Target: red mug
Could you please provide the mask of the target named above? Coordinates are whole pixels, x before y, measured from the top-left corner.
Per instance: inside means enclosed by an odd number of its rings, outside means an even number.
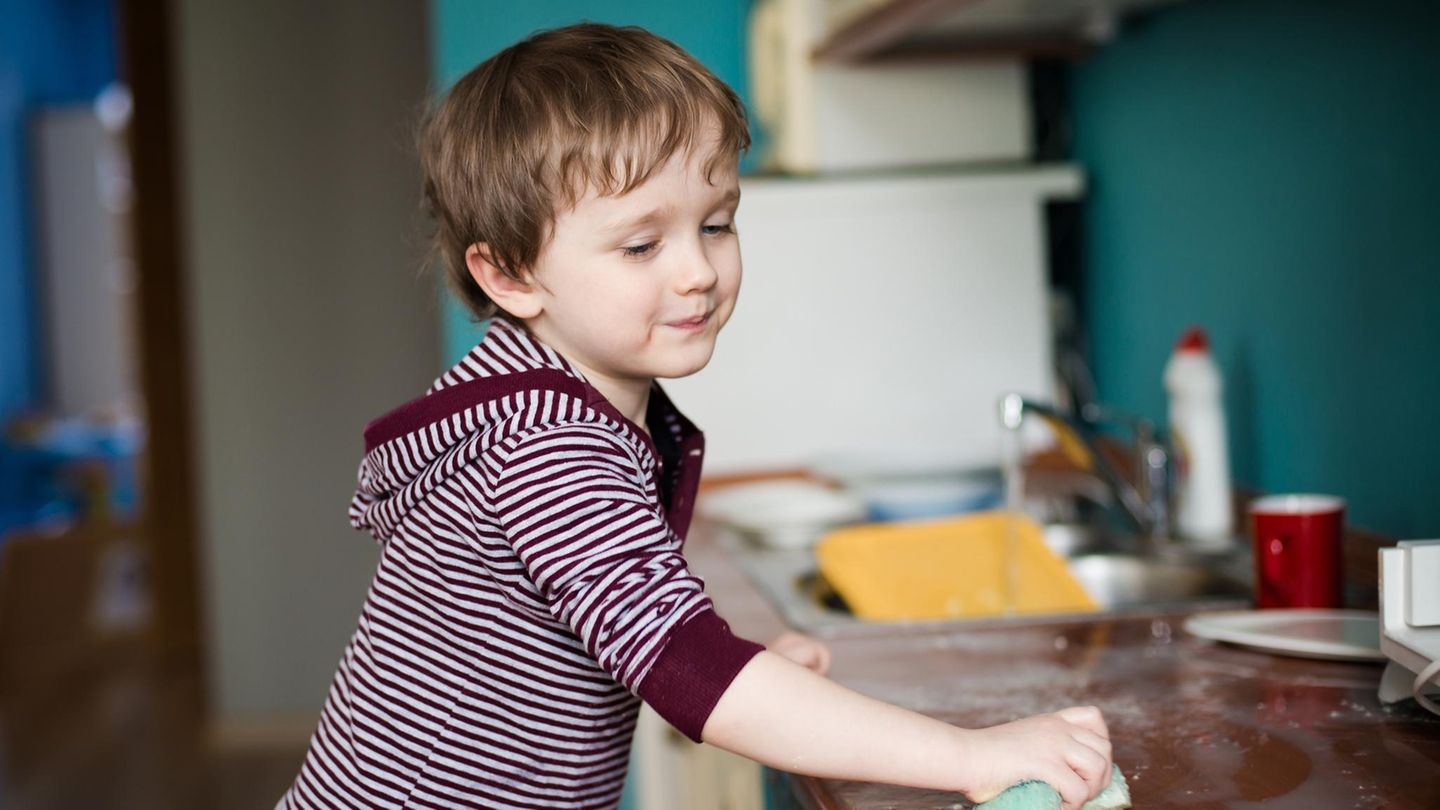
[[[1289,494],[1263,497],[1253,502],[1249,508],[1254,549],[1257,608],[1337,608],[1342,606],[1341,549],[1345,503],[1340,497],[1312,494]]]

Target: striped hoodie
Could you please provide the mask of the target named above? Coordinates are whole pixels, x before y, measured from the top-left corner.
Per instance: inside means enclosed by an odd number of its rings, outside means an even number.
[[[657,383],[652,384],[646,420],[653,438],[617,411],[573,364],[519,326],[496,317],[482,341],[420,397],[368,424],[351,525],[372,532],[382,551],[354,633],[346,646],[298,777],[278,808],[614,808],[620,800],[640,701],[697,743],[708,714],[740,669],[763,647],[733,635],[681,555],[701,472],[704,436],[671,402]]]

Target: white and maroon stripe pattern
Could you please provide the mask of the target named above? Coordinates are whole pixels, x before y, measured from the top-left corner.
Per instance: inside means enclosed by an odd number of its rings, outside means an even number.
[[[680,468],[667,470],[671,500],[663,512],[657,485],[659,453],[651,439],[612,408],[572,364],[513,324],[496,318],[482,342],[420,398],[371,423],[350,519],[381,542],[381,557],[355,632],[346,648],[300,774],[279,807],[579,807],[614,808],[622,790],[640,696],[694,740],[730,680],[761,647],[732,635],[680,554],[699,473],[703,438],[654,385],[649,418],[679,448]]]
[[[504,533],[536,588],[555,616],[578,633],[590,654],[623,684],[634,691],[671,628],[710,606],[699,578],[689,573],[681,553],[681,543],[654,508],[655,486],[635,480],[636,460],[616,435],[599,425],[576,424],[538,430],[522,438],[503,457],[494,458],[492,501]]]

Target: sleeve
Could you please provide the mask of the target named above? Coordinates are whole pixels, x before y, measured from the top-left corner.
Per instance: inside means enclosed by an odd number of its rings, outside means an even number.
[[[620,683],[653,707],[659,715],[696,742],[713,707],[742,667],[764,646],[734,636],[703,590],[703,581],[690,571],[681,553],[681,544],[646,491],[644,473],[623,440],[601,424],[567,424],[525,435],[493,466],[492,503],[504,533],[555,617],[571,627],[592,657]]]

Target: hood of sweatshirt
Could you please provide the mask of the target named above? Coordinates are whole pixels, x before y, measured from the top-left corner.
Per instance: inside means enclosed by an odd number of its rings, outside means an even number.
[[[649,463],[660,457],[652,437],[621,413],[591,385],[577,366],[521,327],[499,316],[491,320],[482,341],[435,381],[426,393],[369,422],[364,430],[365,452],[359,467],[357,488],[349,508],[349,521],[355,529],[369,531],[381,545],[388,541],[410,510],[472,458],[478,440],[496,419],[509,416],[485,405],[519,391],[541,390],[569,395],[618,422],[650,454]],[[703,434],[675,408],[658,383],[652,383],[646,420],[651,425],[673,425],[672,432],[687,451],[703,447]],[[689,510],[676,531],[684,536]],[[551,399],[543,398],[536,404],[548,408]]]

